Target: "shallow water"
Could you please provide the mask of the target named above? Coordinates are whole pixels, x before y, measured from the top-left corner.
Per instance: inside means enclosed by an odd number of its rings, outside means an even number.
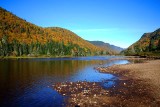
[[[118,78],[112,74],[100,73],[93,68],[95,67],[102,66],[107,67],[105,66],[110,66],[116,64],[125,64],[130,62],[126,60],[109,60],[112,58],[116,58],[116,56],[95,56],[91,57],[83,57],[63,58],[46,58],[24,59],[20,59],[16,60],[14,59],[10,59],[2,60],[0,63],[0,107],[42,107],[65,106],[64,100],[64,96],[62,96],[57,92],[53,89],[52,84],[59,82],[71,81],[74,82],[79,81],[100,82],[107,80],[111,80],[103,85],[107,88],[112,87],[115,83],[114,81],[110,81]]]

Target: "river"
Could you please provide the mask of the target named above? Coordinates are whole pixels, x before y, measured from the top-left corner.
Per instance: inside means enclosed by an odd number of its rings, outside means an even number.
[[[82,57],[60,58],[40,58],[18,59],[9,59],[1,60],[0,63],[0,107],[61,107],[65,106],[64,97],[54,90],[52,86],[54,83],[61,82],[71,81],[72,82],[81,81],[98,82],[102,82],[106,80],[113,80],[117,78],[115,75],[104,73],[100,73],[93,68],[101,66],[105,67],[110,66],[116,64],[125,64],[130,62],[127,60],[110,60],[113,58],[121,58],[118,56],[91,56],[89,57]],[[104,83],[106,88],[107,87],[111,87],[116,83],[112,81],[110,81],[110,82]]]

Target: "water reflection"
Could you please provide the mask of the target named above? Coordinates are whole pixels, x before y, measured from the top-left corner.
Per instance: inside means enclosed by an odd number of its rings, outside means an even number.
[[[126,60],[116,60],[114,61],[108,60],[114,57],[113,56],[111,57],[91,57],[69,58],[54,58],[32,59],[26,59],[14,60],[8,59],[10,60],[4,60],[0,62],[0,90],[1,88],[0,95],[0,106],[11,106],[28,107],[28,104],[30,107],[49,106],[64,106],[63,103],[64,105],[63,97],[60,95],[50,87],[53,83],[57,82],[74,81],[81,81],[100,82],[107,79],[116,79],[116,77],[110,74],[100,73],[94,70],[93,68],[99,66],[110,66],[114,64],[124,64],[129,62]],[[105,84],[109,87],[110,87],[115,83],[111,82],[107,84]]]

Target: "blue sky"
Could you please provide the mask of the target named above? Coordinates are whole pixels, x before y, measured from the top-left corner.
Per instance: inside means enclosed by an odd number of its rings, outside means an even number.
[[[0,0],[0,6],[22,18],[26,20],[39,26],[46,27],[54,27],[56,26],[65,28],[70,30],[74,32],[78,35],[87,40],[98,40],[113,44],[121,47],[126,48],[130,45],[135,42],[141,37],[143,33],[147,32],[151,32],[155,30],[160,27],[160,0]]]

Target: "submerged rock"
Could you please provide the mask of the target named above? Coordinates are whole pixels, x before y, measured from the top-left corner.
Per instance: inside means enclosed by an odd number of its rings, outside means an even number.
[[[67,82],[57,83],[52,86],[53,88],[63,96],[65,96],[66,100],[66,103],[67,107],[72,107],[79,106],[81,107],[85,106],[90,107],[90,106],[94,107],[109,106],[124,106],[128,107],[141,106],[147,106],[147,105],[151,106],[155,106],[159,105],[159,103],[155,101],[150,92],[151,92],[151,89],[147,88],[143,81],[139,80],[134,80],[130,79],[132,80],[115,80],[116,84],[110,88],[106,89],[101,85],[103,83],[97,82],[88,82],[84,81],[72,82]]]

